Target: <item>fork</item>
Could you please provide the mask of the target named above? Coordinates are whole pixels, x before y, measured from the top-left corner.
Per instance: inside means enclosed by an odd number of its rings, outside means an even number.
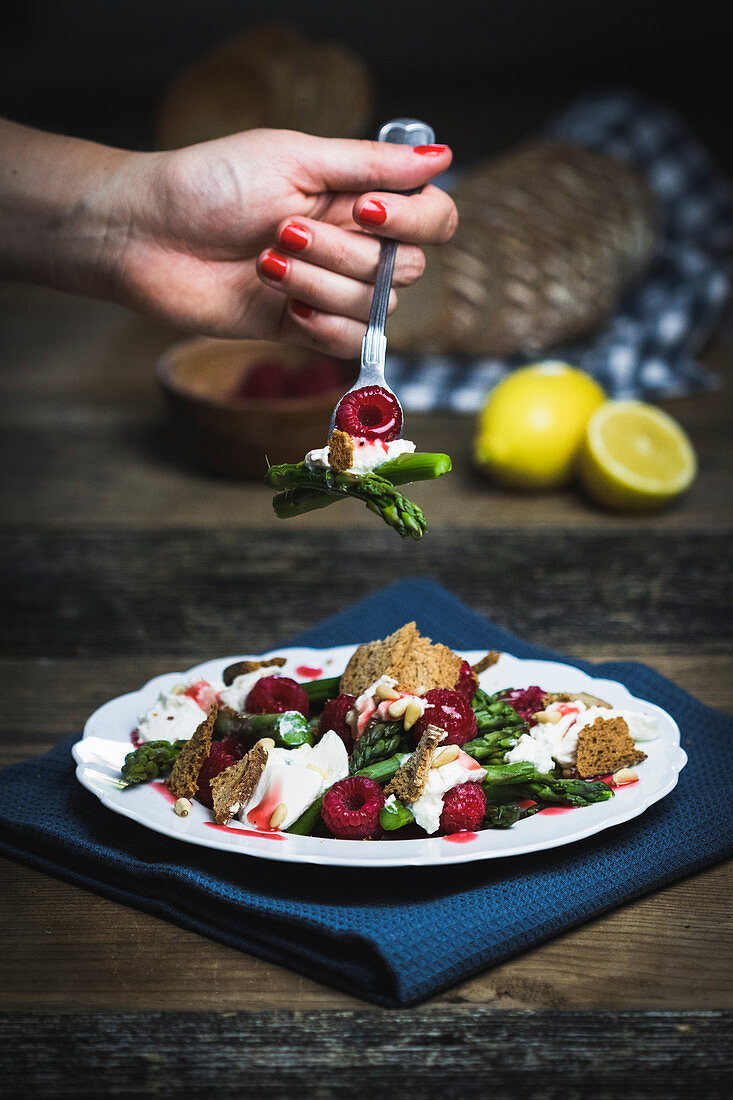
[[[334,429],[338,408],[347,394],[367,386],[379,386],[392,395],[402,411],[399,400],[385,380],[386,341],[385,330],[388,304],[394,269],[397,241],[385,237],[381,244],[378,265],[367,330],[362,342],[359,374],[355,383],[341,398],[334,409],[329,428],[329,438]],[[378,134],[378,141],[415,146],[434,143],[435,135],[432,128],[419,120],[407,118],[397,118],[383,125]]]

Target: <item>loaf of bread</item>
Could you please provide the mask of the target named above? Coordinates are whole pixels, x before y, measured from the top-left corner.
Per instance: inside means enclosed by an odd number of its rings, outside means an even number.
[[[459,226],[451,243],[429,252],[427,275],[414,286],[398,292],[399,304],[387,329],[391,349],[406,352],[429,351],[487,356],[534,355],[597,330],[616,308],[624,292],[645,269],[654,254],[657,239],[655,199],[643,179],[628,165],[581,147],[537,141],[481,165],[460,180],[453,194],[459,213]]]
[[[156,141],[161,148],[171,149],[258,127],[293,129],[323,137],[364,137],[372,121],[374,94],[372,78],[364,61],[340,44],[310,42],[297,31],[278,24],[262,24],[229,39],[181,73],[166,90],[156,116]]]

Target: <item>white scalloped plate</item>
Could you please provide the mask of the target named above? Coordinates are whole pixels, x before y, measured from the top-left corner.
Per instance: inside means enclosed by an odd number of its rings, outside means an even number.
[[[649,757],[637,768],[640,782],[617,789],[612,799],[586,807],[551,814],[539,813],[506,830],[486,830],[457,841],[438,836],[406,840],[352,841],[285,834],[260,834],[234,822],[225,828],[213,825],[210,812],[196,801],[188,818],[177,818],[162,784],[147,784],[120,791],[115,785],[124,756],[132,749],[130,735],[140,715],[151,706],[159,694],[187,676],[220,678],[224,668],[241,657],[230,657],[202,663],[186,673],[174,672],[156,677],[139,690],[104,703],[87,721],[82,740],[73,747],[79,781],[107,807],[145,827],[181,841],[223,851],[280,861],[357,867],[434,866],[531,853],[572,843],[635,817],[673,790],[687,758],[680,746],[680,732],[673,718],[656,705],[633,697],[621,683],[592,677],[577,668],[557,662],[519,659],[504,653],[495,665],[480,675],[481,686],[487,691],[538,684],[547,691],[588,691],[617,706],[639,710],[657,717],[659,738],[643,745]],[[352,645],[327,649],[287,648],[271,652],[288,657],[282,673],[302,681],[295,669],[305,666],[322,670],[324,676],[339,674],[356,647]],[[483,651],[466,651],[460,655],[473,664],[484,655]]]

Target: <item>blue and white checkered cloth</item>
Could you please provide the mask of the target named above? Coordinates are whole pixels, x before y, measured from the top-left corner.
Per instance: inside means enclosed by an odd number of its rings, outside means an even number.
[[[658,254],[643,280],[628,293],[607,325],[585,342],[551,350],[546,357],[571,362],[595,376],[610,397],[652,399],[717,389],[718,379],[694,360],[720,321],[729,298],[733,266],[733,186],[681,120],[671,112],[632,93],[620,92],[583,97],[546,128],[545,137],[578,144],[626,161],[643,174],[659,201],[662,225]],[[479,410],[489,389],[513,369],[539,357],[477,358],[462,356],[388,356],[388,377],[407,411],[446,409],[470,413]]]

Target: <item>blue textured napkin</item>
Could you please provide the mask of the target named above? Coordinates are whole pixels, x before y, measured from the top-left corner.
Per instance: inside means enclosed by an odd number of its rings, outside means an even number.
[[[578,365],[596,377],[611,398],[663,398],[718,388],[718,378],[695,361],[697,355],[720,323],[730,291],[733,268],[733,185],[677,114],[632,92],[616,91],[583,96],[547,126],[542,136],[583,146],[628,163],[643,175],[658,200],[662,224],[658,253],[642,280],[625,295],[614,315],[598,332],[572,345],[548,350],[545,356]],[[407,412],[443,408],[470,414],[481,408],[487,392],[511,370],[543,356],[495,358],[417,355],[388,357],[389,379]],[[450,192],[450,178],[443,185]]]
[[[723,858],[733,850],[733,820],[728,810],[733,781],[733,719],[706,707],[646,666],[629,662],[593,664],[571,660],[578,668],[625,683],[633,693],[662,706],[678,720],[689,761],[674,792],[634,820],[587,839],[549,852],[442,868],[359,870],[287,865],[185,845],[152,832],[106,809],[76,781],[70,749],[76,737],[63,742],[45,757],[9,767],[0,774],[0,850],[72,882],[176,922],[225,943],[388,1007],[415,1003],[487,967],[613,907]],[[475,614],[433,581],[407,580],[377,593],[286,643],[330,646],[381,637],[413,618],[425,633],[458,649],[498,648],[522,657],[551,658],[558,656],[516,638]]]

